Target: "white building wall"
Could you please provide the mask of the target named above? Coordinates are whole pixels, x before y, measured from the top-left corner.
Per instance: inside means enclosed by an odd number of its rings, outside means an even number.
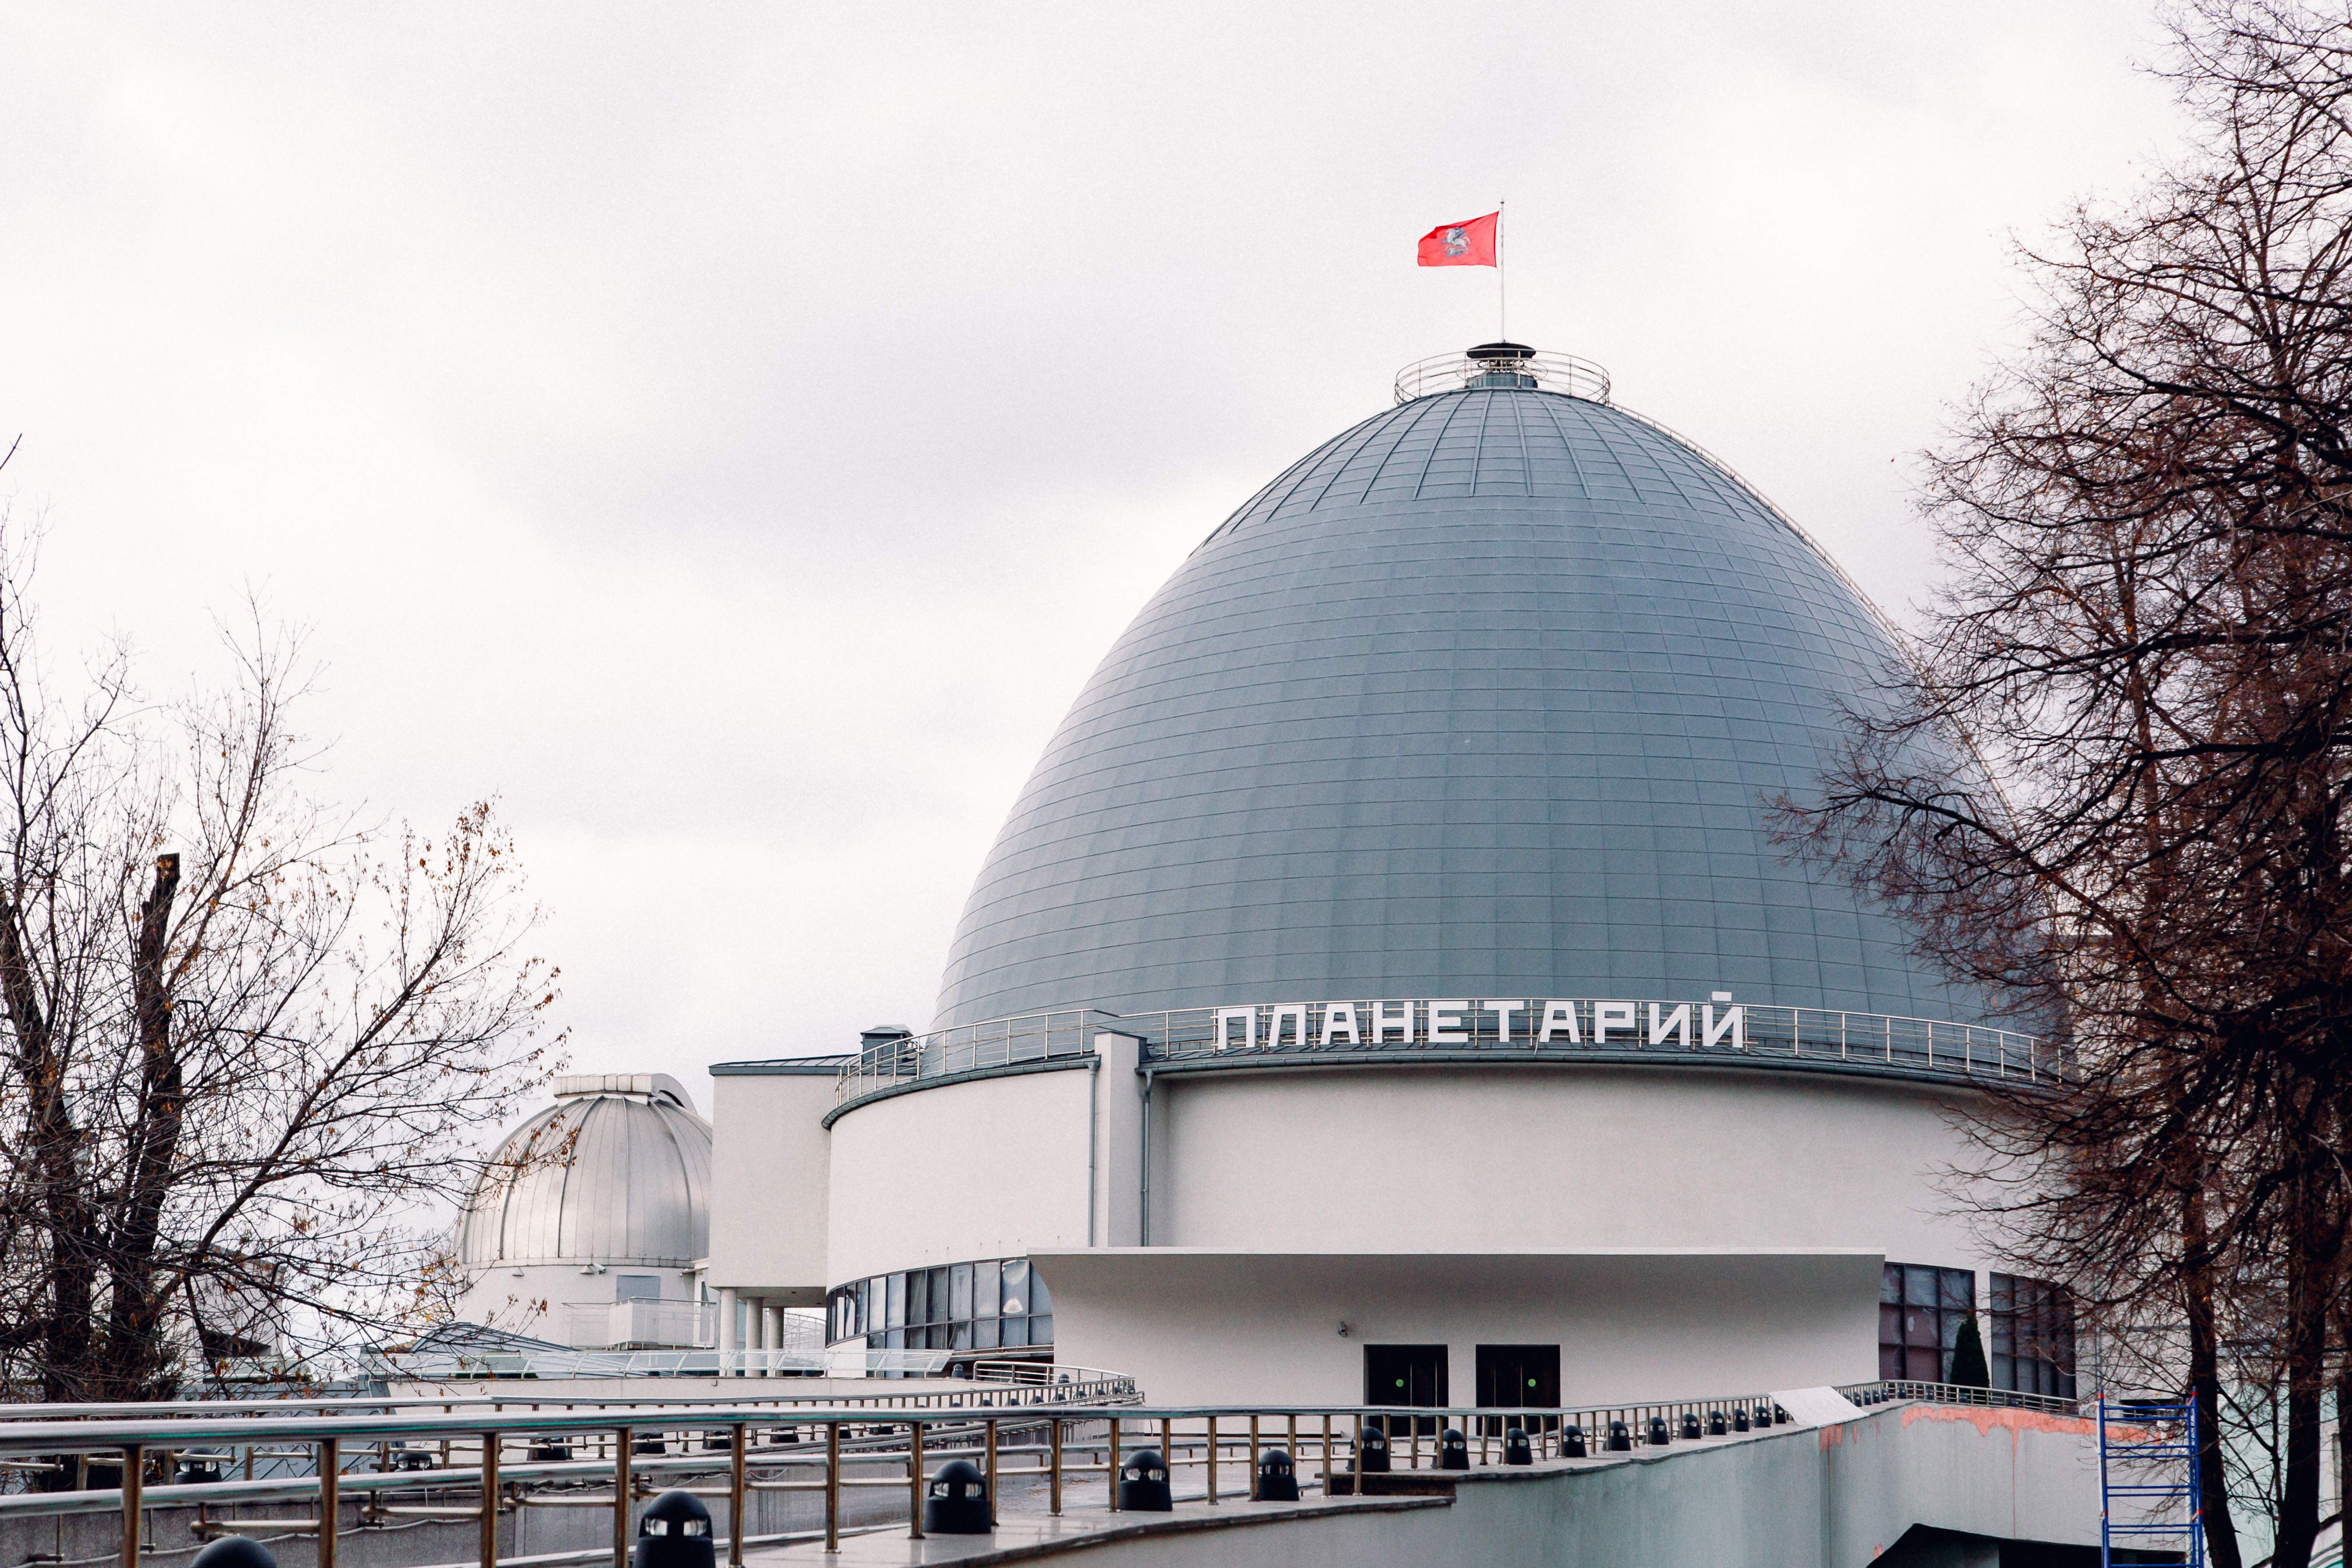
[[[724,1073],[714,1077],[712,1171],[715,1195],[710,1220],[709,1279],[713,1287],[747,1293],[773,1306],[820,1306],[826,1283],[830,1163],[823,1116],[834,1107],[836,1075],[829,1069]]]
[[[967,1080],[877,1100],[841,1115],[831,1130],[827,1269],[834,1283],[891,1270],[1025,1253],[1034,1248],[1087,1246],[1090,1204],[1089,1155],[1097,1112],[1095,1070],[1081,1065],[1055,1070]]]
[[[1055,1296],[1057,1361],[1134,1373],[1152,1402],[1351,1404],[1362,1401],[1366,1344],[1446,1344],[1450,1404],[1475,1405],[1478,1345],[1559,1344],[1563,1399],[1572,1405],[1725,1397],[1874,1378],[1879,1254],[1628,1253],[1578,1256],[1234,1254],[1153,1247],[1043,1254],[1034,1258]]]
[[[1895,1261],[1980,1268],[1986,1251],[1938,1185],[1946,1170],[1969,1164],[1974,1152],[1943,1094],[1895,1082],[1766,1070],[1510,1068],[1499,1065],[1465,1068],[1375,1068],[1158,1075],[1152,1092],[1152,1244],[1240,1251],[1455,1252],[1702,1247],[1762,1251],[1825,1247],[1874,1250]]]

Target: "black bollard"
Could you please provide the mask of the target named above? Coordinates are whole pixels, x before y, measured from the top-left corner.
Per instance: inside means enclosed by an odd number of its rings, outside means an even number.
[[[1118,1487],[1119,1508],[1125,1511],[1172,1511],[1172,1499],[1165,1458],[1157,1449],[1144,1448],[1128,1454],[1122,1464]]]
[[[992,1532],[993,1525],[984,1474],[969,1460],[958,1458],[942,1465],[930,1479],[924,1509],[923,1530],[930,1534],[985,1534]]]
[[[711,1515],[705,1504],[685,1490],[672,1489],[656,1496],[641,1517],[631,1568],[715,1568]]]
[[[1466,1470],[1471,1468],[1465,1436],[1458,1429],[1447,1427],[1441,1433],[1437,1468],[1442,1470]]]
[[[1276,1447],[1262,1450],[1257,1466],[1253,1493],[1254,1500],[1298,1501],[1299,1498],[1293,1458],[1286,1449]]]
[[[1507,1466],[1528,1466],[1534,1463],[1532,1448],[1528,1435],[1523,1428],[1515,1426],[1507,1428],[1504,1435],[1503,1450],[1503,1463]]]

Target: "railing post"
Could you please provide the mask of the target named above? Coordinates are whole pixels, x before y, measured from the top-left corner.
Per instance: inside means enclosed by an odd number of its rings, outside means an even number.
[[[985,1454],[985,1479],[991,1510],[992,1525],[999,1521],[998,1491],[998,1424],[995,1418],[990,1416],[984,1423]]]
[[[1361,1480],[1361,1443],[1364,1417],[1359,1411],[1354,1417],[1354,1432],[1351,1448],[1350,1472],[1353,1478],[1352,1489],[1355,1495],[1362,1495]]]
[[[1331,1493],[1330,1449],[1332,1438],[1331,1417],[1327,1411],[1322,1417],[1322,1436],[1320,1452],[1323,1495],[1328,1499]]]
[[[1260,1448],[1259,1427],[1259,1414],[1254,1410],[1249,1415],[1249,1458],[1246,1477],[1250,1498],[1254,1499]]]
[[[629,1568],[631,1467],[633,1431],[627,1425],[615,1427],[614,1495],[613,1542],[614,1568]]]
[[[1050,1456],[1049,1511],[1054,1516],[1061,1515],[1063,1504],[1064,1421],[1057,1414],[1051,1422],[1049,1441]]]
[[[1108,1488],[1108,1509],[1114,1513],[1119,1511],[1118,1483],[1120,1458],[1120,1419],[1115,1415],[1108,1423],[1106,1444],[1107,1461],[1106,1467]]]
[[[141,1548],[144,1450],[142,1445],[131,1444],[121,1448],[122,1532],[121,1545],[121,1568],[137,1568]]]
[[[840,1424],[836,1418],[826,1425],[827,1449],[825,1477],[825,1552],[831,1555],[839,1552],[840,1457]]]
[[[1218,1479],[1217,1417],[1213,1414],[1206,1417],[1207,1454],[1207,1485],[1206,1500],[1212,1507],[1218,1503]]]
[[[922,1539],[924,1534],[921,1519],[924,1489],[922,1426],[919,1420],[910,1420],[908,1424],[909,1438],[909,1453],[910,1539]]]
[[[319,1479],[320,1532],[316,1551],[317,1568],[335,1568],[340,1511],[339,1485],[339,1440],[331,1436],[316,1444]],[[251,1448],[248,1445],[247,1461],[248,1472],[251,1465]]]
[[[478,1558],[480,1568],[496,1568],[498,1559],[499,1486],[499,1436],[495,1430],[483,1432],[480,1474],[482,1499]]]
[[[745,1515],[747,1501],[748,1430],[745,1423],[738,1422],[732,1425],[730,1446],[730,1537],[728,1561],[732,1568],[742,1568],[744,1538],[747,1532]]]

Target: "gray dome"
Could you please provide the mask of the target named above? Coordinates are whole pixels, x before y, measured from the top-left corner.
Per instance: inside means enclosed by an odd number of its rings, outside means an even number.
[[[656,1075],[579,1075],[556,1079],[556,1104],[536,1114],[506,1139],[472,1195],[457,1231],[459,1261],[464,1267],[604,1262],[682,1267],[708,1255],[712,1133],[675,1079]]]
[[[1670,435],[1618,408],[1547,390],[1464,390],[1418,398],[1364,420],[1290,468],[1200,545],[1119,638],[1054,736],[982,867],[952,942],[934,1026],[1083,1005],[1124,1013],[1246,1002],[1429,995],[1686,997],[1728,989],[1748,1002],[1978,1022],[1990,1010],[1906,953],[1905,930],[1846,885],[1787,859],[1765,831],[1770,800],[1811,792],[1844,736],[1841,704],[1865,703],[1895,651],[1870,609],[1821,553],[1732,475]]]

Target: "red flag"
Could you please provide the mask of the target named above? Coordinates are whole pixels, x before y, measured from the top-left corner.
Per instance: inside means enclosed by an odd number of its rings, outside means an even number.
[[[1497,266],[1496,237],[1499,212],[1454,224],[1438,226],[1421,239],[1418,248],[1418,265],[1424,267],[1462,266]]]

